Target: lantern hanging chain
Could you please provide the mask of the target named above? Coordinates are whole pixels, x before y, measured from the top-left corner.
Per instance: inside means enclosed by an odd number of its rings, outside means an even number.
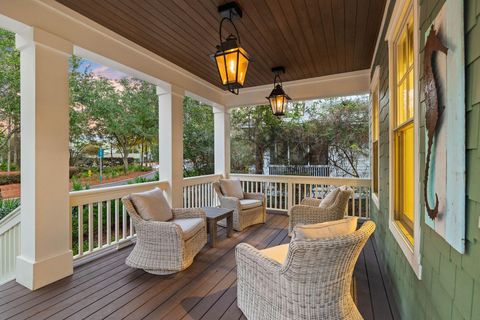
[[[241,42],[240,38],[239,33],[232,19],[232,14],[230,11],[230,15],[229,17],[225,17],[221,20],[219,28],[220,44],[221,44],[223,40],[222,39],[222,27],[225,20],[229,21],[233,26],[235,30],[237,37],[239,45]]]

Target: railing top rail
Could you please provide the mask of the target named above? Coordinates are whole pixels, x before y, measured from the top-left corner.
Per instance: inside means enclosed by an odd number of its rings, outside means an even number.
[[[248,174],[230,174],[230,177],[235,178],[246,181],[273,182],[294,183],[317,184],[322,184],[338,186],[346,185],[350,186],[359,187],[369,187],[371,179],[365,178],[355,178],[333,177],[311,176],[278,175],[270,175]]]
[[[189,186],[198,184],[214,182],[217,181],[223,177],[223,175],[219,174],[212,174],[210,175],[205,175],[193,177],[188,177],[183,179],[183,186]]]
[[[4,234],[5,232],[9,230],[16,225],[20,223],[21,219],[21,207],[19,206],[11,212],[0,221],[0,235]]]
[[[70,205],[75,206],[104,201],[120,198],[133,192],[137,192],[146,191],[151,189],[155,187],[158,187],[163,190],[165,190],[169,187],[168,181],[152,181],[154,182],[141,183],[126,185],[110,187],[99,189],[94,189],[70,192]]]

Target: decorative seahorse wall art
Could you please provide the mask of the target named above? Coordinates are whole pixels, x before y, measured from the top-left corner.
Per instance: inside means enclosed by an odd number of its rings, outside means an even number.
[[[434,58],[437,51],[447,54],[448,48],[443,45],[433,26],[430,31],[425,45],[424,56],[424,85],[426,104],[426,126],[428,141],[424,180],[424,194],[427,213],[432,220],[438,216],[438,209],[439,205],[438,196],[435,192],[435,207],[431,209],[428,199],[427,189],[428,183],[428,179],[431,157],[431,150],[434,137],[438,128],[437,125],[442,114],[446,106],[439,106],[438,81],[435,76],[433,68]]]

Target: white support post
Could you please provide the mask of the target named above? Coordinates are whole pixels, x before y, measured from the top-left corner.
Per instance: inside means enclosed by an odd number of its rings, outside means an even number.
[[[157,87],[157,93],[159,101],[159,175],[161,180],[168,180],[170,187],[166,190],[167,198],[172,207],[183,207],[183,104],[185,93],[183,89],[173,86],[169,88]]]
[[[213,107],[214,117],[214,152],[215,170],[215,174],[222,174],[226,178],[228,178],[230,174],[231,163],[230,162],[230,114],[226,107],[216,105]]]
[[[30,289],[34,290],[72,274],[73,270],[73,260],[70,248],[69,189],[69,104],[68,59],[72,52],[72,45],[63,39],[34,27],[28,35],[17,35],[16,44],[20,51],[21,87],[21,203],[22,208],[21,221],[21,255],[17,257],[16,281]]]

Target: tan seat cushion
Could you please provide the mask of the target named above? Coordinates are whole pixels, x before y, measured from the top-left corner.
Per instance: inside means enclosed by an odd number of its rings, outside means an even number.
[[[172,210],[168,202],[164,196],[162,190],[157,187],[155,189],[139,193],[134,193],[130,196],[133,204],[138,213],[143,219],[148,221],[152,220],[157,221],[167,221],[172,219]]]
[[[240,201],[240,206],[242,210],[246,210],[257,207],[262,206],[262,201],[254,199],[243,199],[241,200]]]
[[[340,188],[336,188],[333,190],[325,196],[325,198],[320,202],[319,207],[322,208],[327,208],[333,205],[334,204],[338,194],[340,192]]]
[[[176,224],[181,228],[184,235],[184,239],[188,240],[189,239],[194,236],[197,232],[203,228],[205,224],[204,219],[200,218],[190,218],[186,219],[175,219],[170,222],[172,222]]]
[[[268,248],[259,251],[262,253],[262,254],[276,261],[281,264],[285,262],[288,252],[289,244],[282,244],[284,245],[279,245],[274,247]]]
[[[234,179],[220,179],[220,186],[223,194],[227,197],[232,197],[240,199],[243,199],[244,197],[243,191],[240,180]]]
[[[324,238],[335,237],[349,234],[354,232],[357,227],[358,217],[346,217],[346,218],[338,220],[315,224],[305,225],[298,225],[294,227],[293,234],[293,239],[299,240],[312,239],[319,239]]]

